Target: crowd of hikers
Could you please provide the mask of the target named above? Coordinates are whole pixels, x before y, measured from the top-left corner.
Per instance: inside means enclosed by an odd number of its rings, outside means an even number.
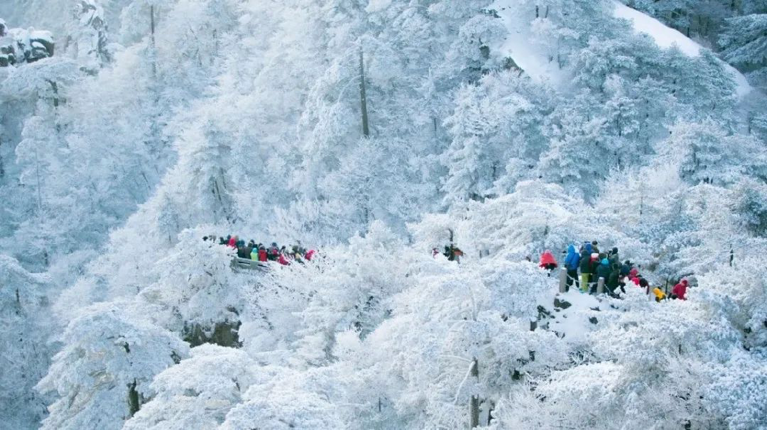
[[[610,295],[616,297],[619,289],[625,294],[625,287],[632,284],[637,287],[644,288],[648,294],[653,294],[656,301],[660,302],[668,298],[686,300],[687,280],[683,279],[673,287],[671,294],[667,296],[666,292],[659,287],[651,287],[648,280],[642,276],[638,269],[629,259],[621,262],[618,248],[613,248],[607,252],[600,252],[597,241],[584,242],[577,251],[574,244],[569,245],[564,258],[564,269],[566,273],[566,292],[574,285],[583,293],[597,294],[598,281],[601,277],[604,281],[605,292]],[[552,252],[548,250],[541,255],[539,266],[551,272],[559,266]]]
[[[257,243],[253,240],[246,242],[237,236],[229,235],[225,237],[218,238],[218,245],[224,245],[236,250],[238,258],[255,261],[263,263],[272,262],[276,262],[282,265],[289,265],[293,262],[303,263],[303,261],[310,261],[316,256],[316,250],[308,250],[300,245],[284,246],[279,246],[275,241],[268,247],[261,243]],[[216,236],[206,236],[202,240],[216,242]]]
[[[649,281],[644,277],[630,260],[620,261],[619,248],[615,247],[606,252],[600,252],[597,241],[583,243],[577,251],[575,245],[570,244],[564,254],[564,268],[566,275],[565,291],[569,291],[570,287],[574,285],[582,293],[596,294],[600,278],[603,279],[604,290],[609,296],[618,297],[618,289],[625,294],[627,284],[645,289],[648,295],[652,293],[658,302],[668,298],[686,300],[686,294],[689,284],[687,279],[683,279],[673,287],[669,295],[659,287],[651,287]],[[316,250],[308,250],[300,245],[280,246],[274,241],[269,247],[251,240],[247,243],[237,236],[230,235],[226,237],[206,236],[202,240],[216,242],[236,250],[238,258],[265,263],[272,261],[284,265],[289,265],[293,262],[311,261],[316,256]],[[464,253],[452,243],[445,246],[443,253],[434,247],[431,254],[435,257],[441,253],[450,261],[459,262]],[[555,256],[549,249],[540,256],[539,266],[550,273],[558,267]]]

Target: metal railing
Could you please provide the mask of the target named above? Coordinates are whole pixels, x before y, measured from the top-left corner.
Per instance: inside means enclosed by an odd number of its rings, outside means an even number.
[[[231,266],[236,269],[251,270],[261,271],[264,272],[269,270],[269,267],[267,263],[243,258],[235,257],[232,261]]]

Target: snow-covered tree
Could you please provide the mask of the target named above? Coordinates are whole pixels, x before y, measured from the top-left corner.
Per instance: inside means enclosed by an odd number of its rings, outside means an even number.
[[[232,250],[211,240],[203,240],[201,230],[187,230],[181,233],[179,240],[175,247],[169,250],[159,266],[163,268],[157,275],[157,282],[144,288],[140,296],[146,302],[159,307],[163,312],[156,317],[167,328],[177,333],[182,333],[193,345],[208,341],[225,344],[225,346],[238,346],[236,331],[239,326],[238,315],[244,301],[248,300],[248,290],[253,287],[248,281],[252,282],[253,278],[244,276],[237,277],[231,270]]]
[[[316,391],[318,385],[323,386],[333,385],[319,372],[311,371],[306,375],[285,368],[266,368],[261,370],[264,374],[259,376],[258,381],[251,386],[245,394],[243,403],[235,407],[227,414],[226,421],[219,427],[223,430],[247,430],[256,425],[265,430],[285,430],[293,428],[311,428],[320,430],[329,430],[345,426],[340,418],[337,407],[326,393]]]
[[[456,107],[452,116],[446,119],[445,124],[453,137],[451,146],[445,154],[445,164],[449,171],[449,175],[444,187],[450,201],[462,201],[477,200],[483,198],[483,191],[491,186],[492,181],[486,159],[490,156],[484,154],[487,150],[486,136],[490,133],[492,119],[487,117],[489,107],[483,104],[480,89],[472,84],[461,89],[457,94]]]
[[[213,345],[202,345],[191,350],[190,358],[183,360],[176,366],[171,367],[156,376],[151,384],[150,389],[156,394],[125,424],[124,429],[146,430],[197,429],[203,430],[215,428],[224,421],[228,412],[234,407],[243,402],[243,398],[248,389],[257,379],[253,374],[255,365],[250,357],[242,351]]]
[[[43,422],[43,429],[77,429],[88,428],[119,429],[153,394],[150,384],[155,376],[188,355],[188,346],[175,335],[154,325],[148,321],[138,319],[137,309],[123,308],[118,304],[110,303],[95,306],[86,310],[69,324],[62,338],[63,348],[55,357],[47,375],[38,383],[38,390],[58,394],[58,400],[49,407],[50,414]]]
[[[764,144],[752,137],[738,134],[728,134],[717,124],[710,120],[700,123],[678,123],[670,131],[671,136],[665,141],[658,144],[658,154],[678,166],[680,177],[694,184],[699,183],[730,184],[735,182],[744,175],[756,175],[764,178]]]
[[[756,13],[727,19],[725,30],[720,37],[719,43],[723,49],[722,54],[727,61],[751,76],[755,82],[763,88],[767,83],[767,72],[765,65],[767,57],[767,9],[762,13]]]
[[[604,135],[607,119],[597,114],[598,105],[588,92],[582,92],[569,101],[558,105],[546,121],[546,135],[551,141],[550,149],[541,156],[538,168],[542,179],[580,190],[586,196],[592,195],[597,183],[604,178],[607,172],[615,164],[616,154],[607,146],[608,142]]]
[[[0,412],[13,429],[42,428],[338,428],[361,429],[460,428],[475,424],[492,428],[756,428],[764,419],[765,314],[763,256],[767,255],[764,140],[767,130],[764,96],[716,53],[725,20],[753,24],[727,28],[723,56],[759,86],[759,17],[765,1],[624,1],[695,37],[694,41],[639,12],[606,0],[350,0],[265,2],[260,0],[29,0],[0,3],[0,14],[23,26],[50,29],[13,31],[24,62],[0,69],[0,255],[0,361],[11,370],[0,375]],[[622,261],[631,260],[650,283],[667,291],[682,277],[690,281],[687,299],[656,302],[630,283],[614,297],[558,292],[559,274],[538,268],[539,255],[549,249],[561,267],[563,250],[596,240],[602,252],[617,246]],[[247,265],[211,236],[227,236],[318,250],[313,260]],[[439,252],[451,244],[464,252],[457,263]],[[52,40],[57,42],[52,59],[37,55]]]
[[[40,372],[50,364],[51,349],[46,335],[52,322],[48,317],[50,309],[49,292],[45,285],[51,281],[44,275],[29,273],[13,258],[0,254],[0,324],[0,342],[3,352],[0,356],[0,365],[3,369],[14,370],[0,373],[0,412],[4,418],[3,426],[10,428],[31,428],[45,416],[45,406],[46,398],[35,391],[33,386],[44,375]]]
[[[109,32],[103,8],[97,0],[79,0],[73,8],[73,19],[69,33],[70,38],[67,49],[78,62],[83,70],[92,74],[96,73],[113,59],[112,47],[109,41]]]

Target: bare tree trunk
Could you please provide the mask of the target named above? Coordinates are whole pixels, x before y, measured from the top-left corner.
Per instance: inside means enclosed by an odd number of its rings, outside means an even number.
[[[151,57],[150,61],[151,63],[153,83],[156,78],[157,73],[156,60],[156,50],[155,27],[155,15],[154,8],[153,4],[150,8],[150,45]]]
[[[155,45],[155,30],[154,9],[154,5],[150,6],[150,30],[151,44],[153,48]]]
[[[4,165],[4,161],[2,156],[0,153],[0,179],[4,178],[5,174]],[[0,147],[2,147],[2,140],[0,137]]]
[[[36,178],[36,182],[38,210],[38,217],[42,217],[42,210],[43,206],[42,201],[41,185],[40,163],[37,144],[35,147],[35,162]]]
[[[53,105],[55,109],[59,106],[60,102],[58,88],[56,81],[48,80],[46,81],[50,84],[53,94]]]
[[[479,427],[479,397],[476,395],[472,395],[470,402],[470,429],[475,429],[473,428]],[[471,376],[478,380],[478,362],[476,358],[474,358],[471,372]]]
[[[364,55],[362,47],[360,47],[360,55],[359,53],[360,61],[360,92],[361,100],[362,122],[363,135],[367,138],[370,135],[367,105],[366,90],[365,76],[364,65]]]

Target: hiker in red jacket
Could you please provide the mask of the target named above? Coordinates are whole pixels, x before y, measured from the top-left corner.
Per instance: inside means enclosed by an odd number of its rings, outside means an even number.
[[[258,261],[261,262],[267,262],[268,258],[266,248],[262,245],[260,245],[258,251]]]
[[[317,251],[313,250],[314,249],[310,250],[305,254],[305,258],[307,261],[311,261],[314,256],[316,252]]]
[[[556,269],[557,265],[555,258],[550,250],[547,250],[541,255],[539,267],[544,268],[550,271]]]
[[[280,253],[278,259],[279,264],[283,265],[284,266],[290,265],[290,263],[284,254]]]
[[[688,285],[688,281],[684,278],[681,282],[675,285],[672,290],[672,298],[677,298],[681,300],[686,300],[686,292]]]
[[[237,243],[238,239],[237,236],[233,236],[229,239],[228,244],[228,246],[234,249],[237,249]]]

